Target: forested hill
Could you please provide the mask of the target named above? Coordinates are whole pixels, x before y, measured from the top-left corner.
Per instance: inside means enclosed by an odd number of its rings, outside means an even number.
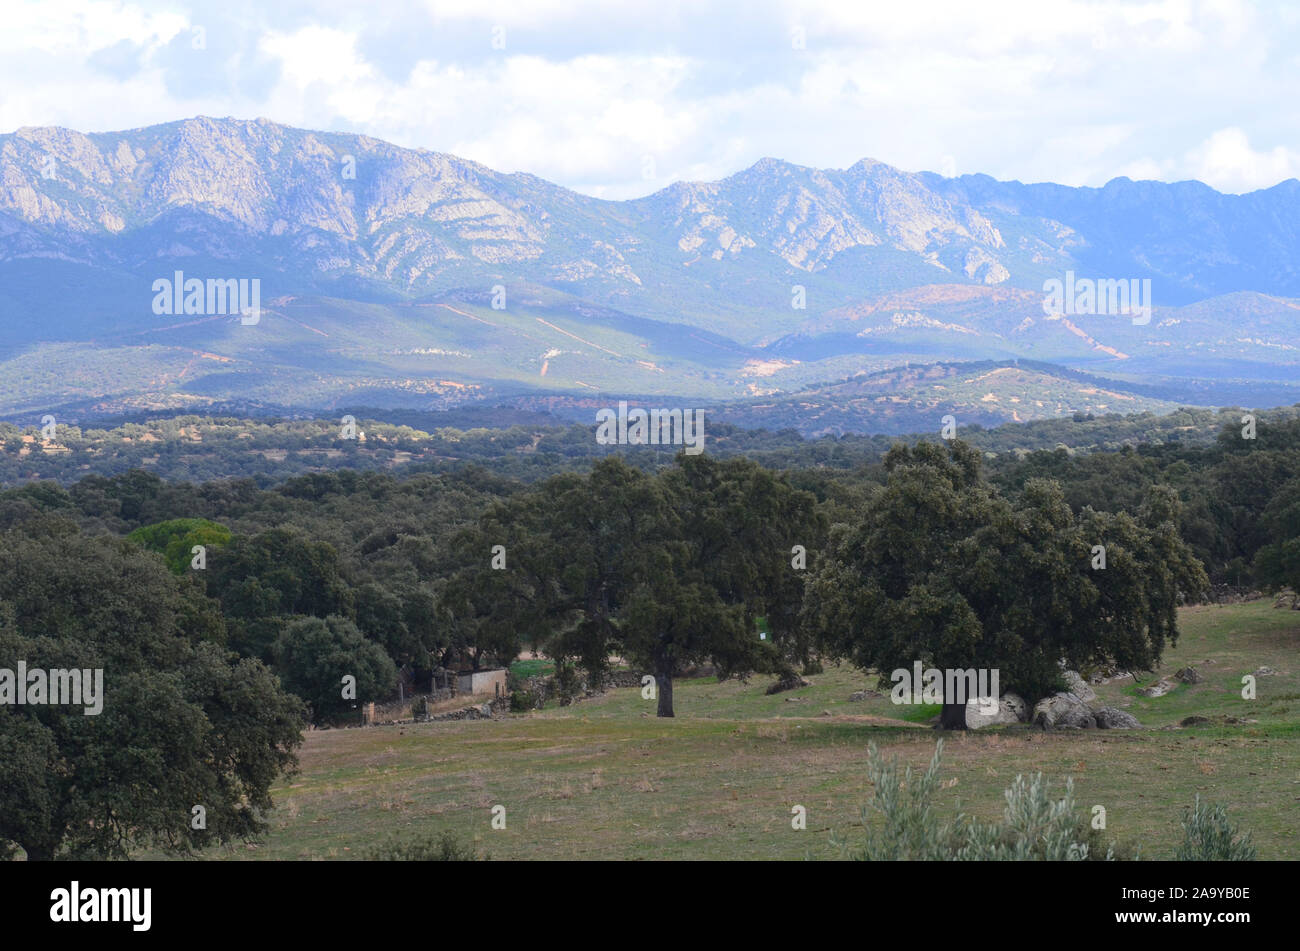
[[[354,408],[355,438],[345,438],[343,418],[315,419],[161,416],[85,429],[57,424],[52,431],[0,422],[0,486],[9,487],[45,480],[68,485],[88,475],[113,476],[140,468],[166,480],[203,481],[247,477],[267,486],[297,475],[341,469],[392,471],[395,475],[449,471],[477,462],[503,476],[529,482],[562,471],[587,469],[596,460],[611,453],[623,454],[634,466],[649,469],[672,463],[675,447],[604,446],[595,442],[593,425],[568,423],[541,413],[506,412],[523,421],[503,426],[472,426],[475,415],[368,409]],[[1300,405],[1266,410],[1185,408],[1169,414],[1079,415],[987,428],[957,424],[957,436],[989,455],[1063,449],[1086,453],[1133,447],[1207,447],[1225,431],[1239,430],[1248,411],[1263,424],[1277,424],[1300,416]],[[774,468],[827,467],[845,470],[877,461],[897,442],[910,444],[939,437],[943,421],[936,415],[933,430],[903,436],[850,434],[806,439],[793,430],[744,429],[706,419],[706,452],[723,456],[741,454]]]
[[[246,535],[287,522],[332,545],[358,573],[370,554],[401,536],[421,538],[441,551],[455,529],[470,524],[487,505],[563,473],[588,473],[600,459],[615,453],[643,472],[672,472],[678,464],[671,447],[599,447],[589,426],[428,431],[362,419],[355,439],[341,439],[335,420],[258,421],[177,417],[84,432],[59,428],[56,441],[43,442],[37,432],[0,427],[4,486],[0,491],[0,530],[42,512],[66,514],[92,531],[124,534],[167,519],[210,518]],[[1287,532],[1287,501],[1300,497],[1300,407],[1249,414],[1242,409],[1186,410],[1164,417],[1136,416],[1052,420],[993,429],[959,428],[957,438],[979,450],[985,478],[1012,496],[1037,476],[1058,481],[1071,508],[1137,512],[1152,485],[1170,485],[1184,501],[1179,527],[1217,583],[1250,583],[1252,559],[1276,532]],[[894,443],[941,442],[939,431],[903,438],[847,436],[805,441],[793,432],[749,432],[722,426],[709,429],[707,456],[741,457],[778,471],[834,508],[886,479],[882,460]]]

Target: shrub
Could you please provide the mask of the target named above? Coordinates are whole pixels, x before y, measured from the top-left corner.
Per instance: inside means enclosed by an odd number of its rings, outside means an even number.
[[[525,712],[539,707],[536,694],[530,690],[520,689],[512,692],[510,696],[512,712]]]
[[[564,660],[557,660],[555,669],[554,682],[555,694],[561,706],[571,705],[580,692],[580,687],[576,669],[572,663]]]
[[[875,790],[874,798],[861,812],[867,840],[855,851],[833,836],[831,842],[850,858],[861,860],[1137,860],[1138,853],[1106,841],[1085,814],[1076,814],[1072,780],[1067,779],[1063,798],[1052,799],[1041,773],[1027,778],[1021,774],[1005,792],[1006,806],[1001,820],[987,825],[960,814],[951,822],[941,822],[934,812],[933,795],[938,788],[943,744],[940,739],[928,768],[918,775],[909,766],[900,774],[896,758],[883,762],[874,743],[869,748],[868,777]],[[1246,861],[1257,857],[1248,833],[1239,833],[1230,823],[1222,806],[1203,805],[1198,795],[1194,808],[1187,811],[1183,822],[1184,840],[1174,855],[1177,861]],[[871,823],[871,812],[879,813],[881,822]]]
[[[1114,846],[1108,846],[1104,855],[1099,854],[1099,842],[1087,820],[1076,814],[1071,781],[1067,781],[1064,798],[1053,800],[1040,772],[1027,779],[1022,775],[1005,791],[1006,805],[1002,820],[985,825],[960,814],[951,822],[941,822],[935,813],[932,798],[938,787],[943,743],[940,739],[928,768],[917,776],[909,766],[900,776],[897,760],[883,761],[874,743],[869,748],[868,776],[876,792],[871,803],[861,811],[867,840],[861,849],[854,851],[834,841],[851,859],[866,860],[1077,860],[1115,857]],[[878,826],[870,822],[871,811],[879,813],[884,823]]]
[[[978,860],[1015,860],[1075,861],[1096,857],[1081,833],[1081,824],[1075,812],[1072,780],[1067,779],[1064,798],[1052,800],[1048,794],[1048,786],[1039,772],[1029,779],[1020,774],[1004,794],[1007,802],[1002,822],[986,825],[971,823],[963,829],[965,839],[952,858]],[[1107,850],[1106,859],[1113,859],[1113,850]]]
[[[485,854],[481,856],[469,845],[463,843],[451,833],[445,831],[437,835],[429,834],[393,839],[370,850],[364,857],[369,860],[387,861],[469,861],[490,859],[490,855]]]
[[[1224,806],[1202,803],[1198,794],[1193,808],[1185,811],[1183,822],[1184,840],[1174,854],[1177,861],[1250,861],[1256,859],[1256,850],[1251,841],[1249,833],[1239,833],[1228,820]]]
[[[952,858],[953,825],[939,822],[932,809],[931,798],[938,785],[938,774],[943,743],[940,739],[927,771],[915,777],[912,768],[907,766],[900,783],[897,758],[883,762],[874,742],[869,745],[868,777],[875,791],[872,801],[860,811],[867,835],[864,847],[856,852],[845,850],[850,858],[861,860],[932,860]],[[883,828],[875,829],[869,824],[869,814],[873,810],[883,818]]]

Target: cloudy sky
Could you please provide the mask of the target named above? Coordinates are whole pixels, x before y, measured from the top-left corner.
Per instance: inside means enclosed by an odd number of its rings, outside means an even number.
[[[362,132],[403,145],[459,154],[504,171],[527,171],[586,193],[614,199],[644,195],[679,179],[717,179],[770,155],[808,166],[843,168],[868,156],[905,169],[1099,186],[1114,177],[1202,180],[1221,190],[1242,193],[1300,174],[1300,4],[1214,0],[989,0],[746,0],[734,4],[661,0],[369,0],[224,0],[170,3],[135,0],[6,0],[0,42],[0,133],[38,124],[107,132],[197,115],[259,117],[313,129]]]

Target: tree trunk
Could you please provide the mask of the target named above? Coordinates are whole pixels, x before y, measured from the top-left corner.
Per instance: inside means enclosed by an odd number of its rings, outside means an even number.
[[[966,703],[959,703],[944,701],[940,717],[940,728],[946,730],[967,730],[966,717]]]
[[[674,717],[673,704],[673,686],[671,670],[665,667],[660,667],[655,674],[658,704],[657,717]]]

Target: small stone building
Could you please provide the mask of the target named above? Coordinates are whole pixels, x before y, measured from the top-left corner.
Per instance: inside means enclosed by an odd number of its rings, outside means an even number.
[[[475,694],[497,696],[505,696],[507,692],[507,668],[495,668],[486,670],[461,672],[458,676],[458,694]]]

